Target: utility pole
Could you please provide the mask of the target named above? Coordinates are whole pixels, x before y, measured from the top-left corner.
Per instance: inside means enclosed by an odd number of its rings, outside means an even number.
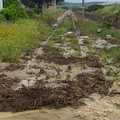
[[[3,8],[3,0],[0,0],[0,10],[4,9]]]
[[[84,18],[85,15],[85,0],[82,0],[82,12]]]
[[[54,0],[54,7],[56,10],[56,0]]]

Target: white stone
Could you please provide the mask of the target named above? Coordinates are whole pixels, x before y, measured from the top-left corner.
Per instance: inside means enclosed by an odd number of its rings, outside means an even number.
[[[109,39],[113,37],[110,35],[106,35],[106,39],[107,38]]]
[[[97,29],[97,33],[101,33],[103,31],[101,29]]]

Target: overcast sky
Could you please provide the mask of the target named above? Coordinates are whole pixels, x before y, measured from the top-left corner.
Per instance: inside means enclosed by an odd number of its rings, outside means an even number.
[[[100,1],[105,2],[120,2],[120,0],[85,0],[85,2],[93,2],[96,1],[94,2],[99,1],[102,2]],[[74,2],[79,3],[83,1],[81,0],[65,0],[65,2],[71,2],[76,3]]]

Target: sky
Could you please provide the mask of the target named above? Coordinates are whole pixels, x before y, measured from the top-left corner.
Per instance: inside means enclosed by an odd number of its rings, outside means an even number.
[[[85,0],[85,2],[92,2],[96,1],[95,2],[97,1],[100,2],[98,1],[103,2],[120,2],[120,0]],[[82,2],[82,0],[65,0],[65,2],[69,2],[78,3]]]

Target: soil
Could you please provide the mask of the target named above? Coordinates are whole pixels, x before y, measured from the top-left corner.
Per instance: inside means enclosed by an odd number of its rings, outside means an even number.
[[[120,120],[120,114],[119,107],[120,103],[119,94],[114,94],[120,92],[119,81],[115,75],[113,79],[106,79],[106,72],[108,71],[106,67],[106,63],[101,60],[100,56],[96,55],[97,54],[91,55],[88,51],[88,55],[84,57],[80,54],[76,55],[71,55],[68,50],[68,57],[63,56],[64,52],[65,51],[61,52],[62,47],[59,47],[64,44],[62,42],[57,48],[53,47],[53,48],[41,45],[32,53],[23,54],[17,63],[5,63],[7,64],[0,63],[0,112],[1,110],[0,116],[0,120],[28,120],[26,119],[35,120],[51,120],[49,119],[58,120],[100,120],[98,119],[105,120]],[[87,48],[92,46],[87,45],[83,43]],[[27,110],[33,110],[31,111],[25,111]],[[75,50],[78,52],[80,50]],[[113,67],[113,65],[110,66]]]

